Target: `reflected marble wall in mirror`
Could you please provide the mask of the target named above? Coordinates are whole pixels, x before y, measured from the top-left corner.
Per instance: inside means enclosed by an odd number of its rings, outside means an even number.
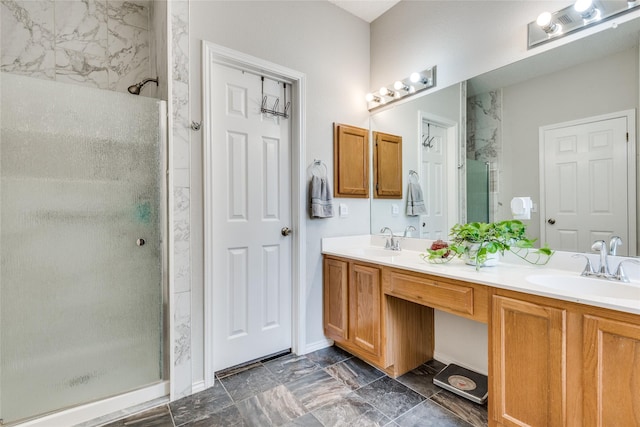
[[[468,97],[459,129],[465,130],[463,156],[488,165],[489,217],[491,221],[511,218],[510,201],[514,196],[530,196],[538,209],[527,222],[530,233],[542,242],[547,240],[540,210],[546,206],[541,197],[540,155],[539,151],[541,130],[560,123],[577,121],[632,110],[629,126],[631,150],[626,155],[630,161],[635,159],[635,111],[638,107],[638,35],[640,20],[633,20],[613,30],[607,30],[469,80],[467,84]],[[460,106],[460,90],[448,88],[411,101],[397,108],[373,114],[371,120],[371,130],[394,131],[390,126],[405,126],[399,134],[405,136],[404,169],[419,168],[420,146],[417,113],[442,115],[443,105]],[[622,199],[631,200],[623,213],[615,212],[627,225],[626,245],[619,253],[633,255],[637,253],[636,183],[633,179],[626,190],[602,191],[603,185],[588,185],[588,190],[601,189],[599,193],[574,191],[576,204],[585,204],[606,210]],[[390,226],[398,233],[411,223],[419,229],[421,219],[402,215],[393,216],[391,206],[371,201],[372,234],[378,232],[380,226]],[[555,249],[589,251],[592,241],[612,233],[605,229],[598,233],[588,233],[580,239],[567,233],[566,239],[556,245]],[[457,201],[457,215],[448,215],[455,223],[477,207],[473,203],[468,210]],[[635,176],[635,160],[627,162],[628,171],[611,169],[611,173]],[[434,183],[423,178],[424,191],[434,188]],[[477,194],[468,194],[470,204]],[[466,193],[458,180],[459,191]],[[449,118],[455,120],[452,108]],[[584,220],[595,215],[584,215]],[[465,162],[465,171],[471,166]]]

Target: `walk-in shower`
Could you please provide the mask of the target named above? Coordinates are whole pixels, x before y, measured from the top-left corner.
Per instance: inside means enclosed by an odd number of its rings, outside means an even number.
[[[165,336],[163,320],[166,299],[165,270],[166,187],[165,182],[165,102],[154,99],[4,73],[0,73],[0,416],[3,424],[10,424],[63,409],[160,384],[166,377],[163,355]]]

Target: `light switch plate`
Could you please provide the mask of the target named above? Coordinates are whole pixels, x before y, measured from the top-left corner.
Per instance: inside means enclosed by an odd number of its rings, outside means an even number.
[[[340,217],[347,217],[349,213],[347,204],[341,203],[340,202],[339,209],[339,213]]]
[[[392,204],[391,208],[393,217],[394,216],[398,216],[399,214],[399,206],[396,204]]]

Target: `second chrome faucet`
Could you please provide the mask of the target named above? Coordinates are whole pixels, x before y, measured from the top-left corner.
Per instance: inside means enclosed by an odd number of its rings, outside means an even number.
[[[611,280],[616,280],[624,282],[629,282],[629,279],[623,268],[623,263],[629,263],[640,264],[640,261],[633,259],[626,259],[621,261],[616,269],[615,273],[611,273],[608,262],[608,255],[616,256],[617,252],[617,247],[622,244],[621,238],[617,236],[613,236],[610,241],[609,245],[609,249],[607,249],[607,243],[603,240],[598,240],[594,242],[591,248],[594,251],[599,253],[599,265],[597,269],[594,269],[589,259],[586,255],[578,254],[575,256],[585,256],[587,259],[587,264],[581,275],[589,277],[594,276]]]

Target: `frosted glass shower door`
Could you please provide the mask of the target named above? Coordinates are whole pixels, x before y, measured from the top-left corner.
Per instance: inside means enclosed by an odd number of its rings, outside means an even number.
[[[0,418],[7,423],[119,394],[161,381],[163,377],[162,354],[163,265],[164,177],[164,103],[153,99],[2,73],[0,77],[1,105],[0,186]]]
[[[485,162],[467,158],[467,222],[489,222],[489,175],[488,164]]]

